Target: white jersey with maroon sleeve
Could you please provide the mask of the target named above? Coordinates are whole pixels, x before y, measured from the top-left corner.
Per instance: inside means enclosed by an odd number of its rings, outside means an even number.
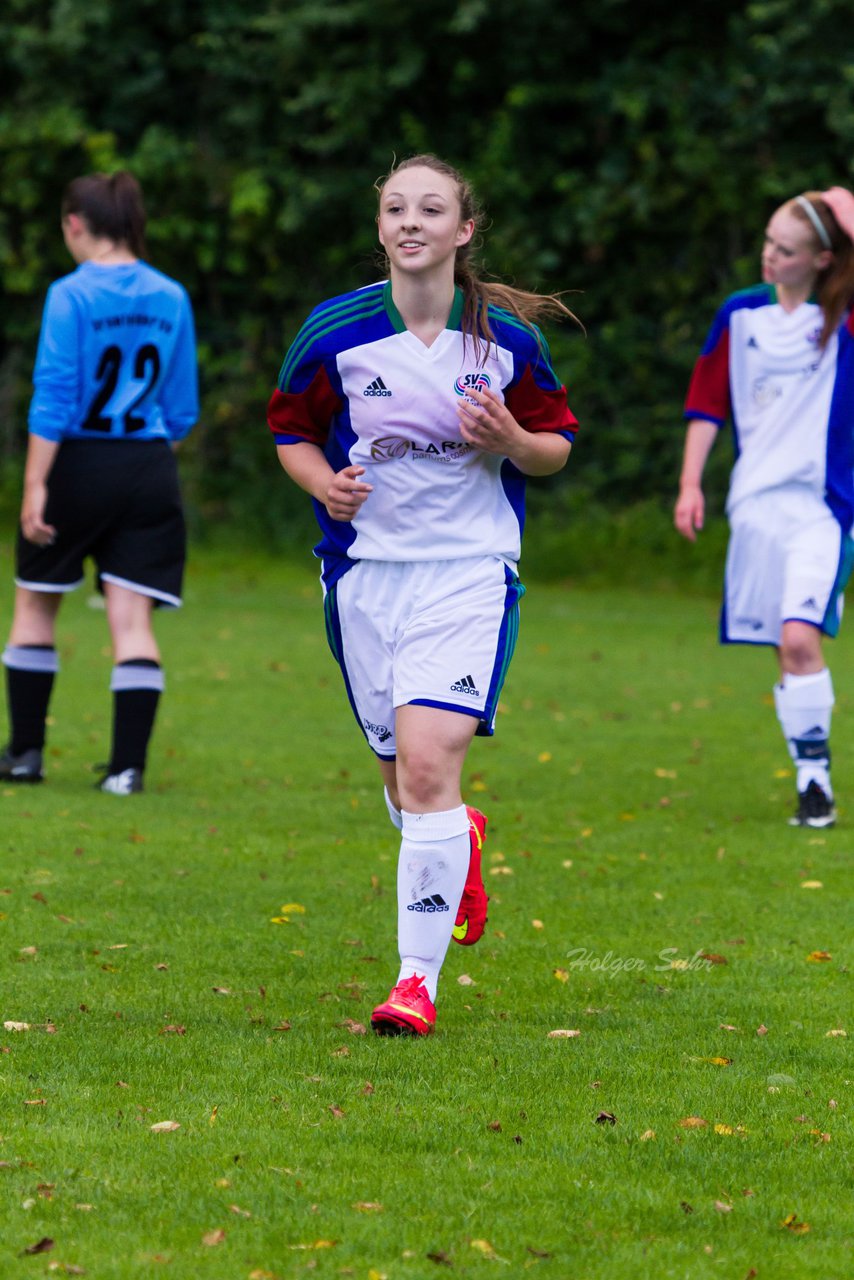
[[[815,302],[805,302],[789,313],[778,303],[774,286],[760,285],[731,296],[719,311],[693,373],[686,402],[685,417],[710,419],[720,427],[731,414],[737,457],[731,479],[727,508],[729,515],[747,499],[769,491],[793,486],[807,489],[828,506],[846,533],[854,523],[854,321],[849,313],[823,350],[818,347],[824,316]]]
[[[504,401],[524,430],[557,432],[571,439],[578,424],[566,404],[566,393],[552,370],[544,340],[505,310],[489,307],[494,339],[485,362],[461,330],[462,296],[459,290],[447,326],[429,348],[405,328],[385,282],[330,300],[313,311],[286,355],[267,418],[277,444],[314,443],[322,448],[335,471],[353,463],[362,466],[373,490],[352,522],[333,521],[320,503],[314,504],[324,537],[316,549],[324,564],[324,581],[330,586],[356,559],[406,562],[495,555],[514,566],[519,559],[524,513],[524,477],[508,459],[477,450],[461,440],[456,407],[471,387],[489,388]]]

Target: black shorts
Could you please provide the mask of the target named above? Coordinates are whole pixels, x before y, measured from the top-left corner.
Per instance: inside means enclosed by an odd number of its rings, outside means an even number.
[[[16,581],[19,586],[43,592],[71,592],[84,580],[84,559],[90,555],[95,561],[99,591],[106,580],[153,598],[157,605],[179,607],[186,550],[186,533],[175,457],[167,441],[66,441],[61,444],[48,478],[48,496],[43,520],[58,531],[53,545],[42,547],[25,540],[19,528],[16,552]]]

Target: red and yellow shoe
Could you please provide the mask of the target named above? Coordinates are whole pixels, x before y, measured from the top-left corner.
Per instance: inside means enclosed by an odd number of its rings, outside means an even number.
[[[487,919],[488,897],[484,888],[481,869],[481,853],[485,841],[487,821],[486,816],[471,806],[467,806],[469,821],[470,849],[470,859],[467,877],[452,933],[453,939],[462,946],[474,945],[482,937]]]
[[[372,1012],[371,1023],[373,1030],[379,1035],[397,1035],[404,1034],[427,1035],[435,1029],[436,1009],[429,997],[422,977],[416,974],[399,982],[391,991],[387,1001],[377,1006]]]

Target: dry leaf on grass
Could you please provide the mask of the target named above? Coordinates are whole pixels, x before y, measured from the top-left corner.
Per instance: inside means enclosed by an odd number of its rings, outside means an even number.
[[[832,961],[832,954],[823,950],[815,950],[807,955],[806,960],[815,963]]]
[[[487,1258],[491,1260],[498,1260],[502,1261],[490,1242],[484,1239],[473,1239],[469,1242],[471,1247],[482,1254]]]
[[[829,1030],[825,1033],[826,1037],[834,1038],[847,1037],[847,1031],[841,1028],[836,1028]]]
[[[360,1212],[382,1212],[384,1207],[380,1202],[372,1202],[361,1201],[353,1203],[352,1208]]]
[[[547,1038],[576,1038],[581,1035],[581,1031],[578,1029],[555,1029],[548,1033]]]
[[[352,1020],[354,1019],[346,1018],[337,1024],[338,1027],[348,1030],[353,1035],[366,1035],[367,1031],[365,1024]]]
[[[732,1205],[726,1203],[720,1200],[716,1200],[712,1203],[715,1210],[721,1213],[728,1213],[732,1211]]]
[[[155,1123],[150,1126],[150,1131],[157,1133],[164,1132],[172,1132],[177,1130],[181,1127],[180,1123],[170,1120]]]
[[[779,1224],[784,1228],[796,1234],[805,1234],[812,1230],[809,1223],[798,1221],[797,1214],[791,1213]]]
[[[697,1116],[688,1116],[678,1121],[679,1127],[690,1129],[697,1129],[707,1127],[707,1121],[701,1117]]]
[[[595,1118],[595,1124],[609,1124],[613,1126],[617,1123],[617,1117],[612,1113],[605,1111],[600,1111]]]
[[[230,1212],[238,1216],[246,1218],[251,1218],[252,1216],[251,1212],[242,1208],[236,1204],[233,1203],[228,1206]]]
[[[470,986],[475,985],[475,981],[468,974],[461,974],[457,980],[459,985],[464,986]]]
[[[47,1252],[54,1248],[55,1243],[52,1238],[45,1236],[33,1244],[24,1248],[19,1256],[30,1256]]]
[[[201,1242],[204,1246],[213,1247],[220,1245],[225,1240],[226,1236],[225,1230],[219,1228],[210,1231],[203,1235]]]

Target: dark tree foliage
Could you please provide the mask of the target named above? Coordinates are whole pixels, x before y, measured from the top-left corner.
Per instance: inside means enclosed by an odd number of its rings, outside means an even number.
[[[490,216],[481,259],[487,272],[527,287],[561,292],[585,323],[586,337],[569,325],[549,332],[553,355],[584,429],[565,485],[612,505],[671,497],[681,442],[681,403],[690,366],[719,299],[756,278],[761,230],[776,203],[799,190],[850,182],[854,143],[854,77],[849,0],[715,0],[680,7],[660,0],[525,0],[434,0],[428,9],[378,0],[121,0],[7,0],[0,15],[0,466],[18,472],[40,312],[47,283],[70,268],[57,226],[64,183],[80,172],[129,166],[143,182],[150,210],[150,260],[188,285],[196,307],[203,371],[204,419],[187,447],[194,502],[203,517],[276,525],[287,501],[264,424],[264,407],[288,339],[316,300],[377,278],[374,181],[398,156],[431,149],[460,165],[472,179]]]

